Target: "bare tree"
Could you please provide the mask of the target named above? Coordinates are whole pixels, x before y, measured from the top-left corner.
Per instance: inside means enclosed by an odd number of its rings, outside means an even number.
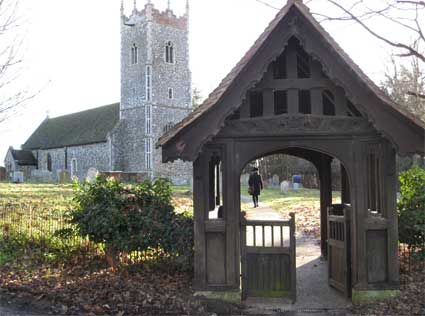
[[[324,0],[340,11],[337,15],[328,15],[329,7],[325,7],[319,12],[311,12],[318,18],[319,22],[330,21],[355,21],[365,30],[373,36],[398,51],[399,57],[409,57],[413,56],[419,59],[423,63],[425,63],[425,56],[423,52],[425,47],[425,35],[424,31],[425,25],[425,1],[421,0]],[[393,38],[391,32],[388,32],[388,28],[384,31],[375,29],[376,22],[379,18],[388,25],[392,25],[398,27],[403,33],[404,40],[401,41]],[[270,0],[254,0],[260,3],[275,10],[279,10],[278,6],[271,3]],[[307,0],[306,4],[312,3],[315,0]]]
[[[411,58],[410,64],[399,64],[396,59],[392,58],[390,68],[386,71],[385,78],[381,85],[383,89],[394,101],[403,106],[404,106],[411,112],[420,118],[425,122],[425,72],[423,67],[421,67],[420,62],[418,58]]]
[[[20,33],[20,25],[18,15],[18,10],[19,0],[0,0],[0,124],[4,122],[11,117],[17,114],[27,101],[35,96],[35,93],[31,93],[26,89],[22,87],[21,77],[22,71],[22,65],[21,50],[23,39],[22,33]]]
[[[425,1],[413,0],[352,0],[348,1],[334,0],[325,0],[341,11],[339,15],[333,16],[320,12],[313,13],[323,21],[355,21],[365,30],[370,34],[379,40],[392,47],[400,57],[416,57],[420,62],[425,64],[425,56],[423,52],[425,48],[425,37],[424,33],[425,21]],[[387,31],[391,28],[396,28],[403,33],[403,41],[394,37],[391,31]],[[385,31],[379,30],[374,26],[379,19],[388,26]]]

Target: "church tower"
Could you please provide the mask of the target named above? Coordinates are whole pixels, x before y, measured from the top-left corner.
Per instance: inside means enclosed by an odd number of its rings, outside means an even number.
[[[187,1],[185,14],[179,17],[174,14],[170,7],[170,0],[166,11],[158,11],[150,0],[145,5],[143,10],[139,11],[135,0],[131,15],[127,17],[124,13],[124,5],[121,6],[121,88],[120,121],[113,134],[111,144],[112,168],[117,171],[147,173],[152,176],[164,176],[169,177],[175,182],[186,182],[191,176],[191,169],[189,165],[181,162],[170,164],[161,164],[161,149],[156,149],[155,145],[159,137],[189,114],[192,109],[191,94],[191,73],[189,67],[189,50],[188,31],[189,5]]]

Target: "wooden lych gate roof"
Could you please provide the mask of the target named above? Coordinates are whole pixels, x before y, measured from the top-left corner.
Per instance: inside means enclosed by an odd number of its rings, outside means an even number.
[[[226,98],[230,98],[231,92],[238,93],[241,99],[245,93],[259,81],[270,63],[270,61],[260,58],[268,48],[268,43],[276,32],[284,33],[299,38],[301,43],[310,55],[322,63],[324,72],[339,85],[355,100],[370,100],[371,105],[358,101],[355,105],[360,108],[377,131],[387,137],[401,153],[425,153],[424,146],[425,123],[389,98],[359,67],[342,49],[314,18],[305,4],[300,0],[289,0],[286,6],[282,8],[263,33],[240,61],[201,105],[171,130],[160,138],[157,144],[163,148],[163,161],[170,161],[180,158],[186,160],[194,160],[206,142],[216,136],[225,123],[225,119],[238,109],[241,103],[225,102]],[[316,46],[309,43],[313,37],[299,32],[298,25],[308,28],[317,38],[321,45],[320,50],[316,50]],[[189,142],[184,136],[189,133],[197,136]],[[252,70],[254,63],[262,63],[257,71]],[[332,58],[322,56],[325,51],[331,54]],[[272,61],[277,58],[281,51],[274,54]],[[209,124],[199,124],[203,120],[208,120]],[[282,42],[282,51],[287,43]],[[247,80],[241,80],[247,76],[252,76]],[[358,94],[362,94],[362,98],[357,98]],[[282,31],[286,24],[287,29]]]

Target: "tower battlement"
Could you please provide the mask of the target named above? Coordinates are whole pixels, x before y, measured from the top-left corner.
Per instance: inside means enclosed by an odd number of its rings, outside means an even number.
[[[181,163],[172,165],[162,164],[161,151],[154,146],[161,135],[187,116],[192,111],[192,101],[191,74],[189,66],[189,2],[186,3],[186,13],[178,17],[171,9],[170,0],[165,11],[158,10],[150,0],[145,4],[143,10],[138,10],[136,0],[134,0],[132,12],[127,17],[124,13],[124,5],[121,6],[121,87],[120,122],[113,136],[114,141],[112,145],[114,169],[129,172],[143,172],[155,176],[163,176],[172,178],[174,182],[182,178],[190,179],[192,173],[189,165]]]
[[[143,10],[138,10],[136,6],[133,9],[131,15],[127,16],[124,13],[124,9],[123,4],[121,10],[122,14],[122,19],[124,24],[129,26],[133,26],[139,23],[142,23],[146,21],[150,21],[154,22],[158,24],[171,26],[179,29],[186,30],[188,27],[188,6],[185,14],[181,16],[177,16],[170,7],[163,11],[156,9],[152,3],[148,2]]]

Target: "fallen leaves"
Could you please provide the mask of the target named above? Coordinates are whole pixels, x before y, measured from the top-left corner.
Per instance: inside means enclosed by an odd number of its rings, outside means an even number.
[[[56,269],[56,273],[51,274],[51,269],[47,267],[36,268],[30,271],[18,270],[8,267],[0,267],[0,282],[1,294],[10,297],[16,302],[31,306],[37,309],[56,314],[79,315],[116,315],[120,316],[131,315],[204,315],[204,307],[192,297],[191,276],[183,273],[170,274],[140,269],[136,271],[115,271],[103,268],[93,268],[93,264],[81,263],[76,266],[69,266]]]

